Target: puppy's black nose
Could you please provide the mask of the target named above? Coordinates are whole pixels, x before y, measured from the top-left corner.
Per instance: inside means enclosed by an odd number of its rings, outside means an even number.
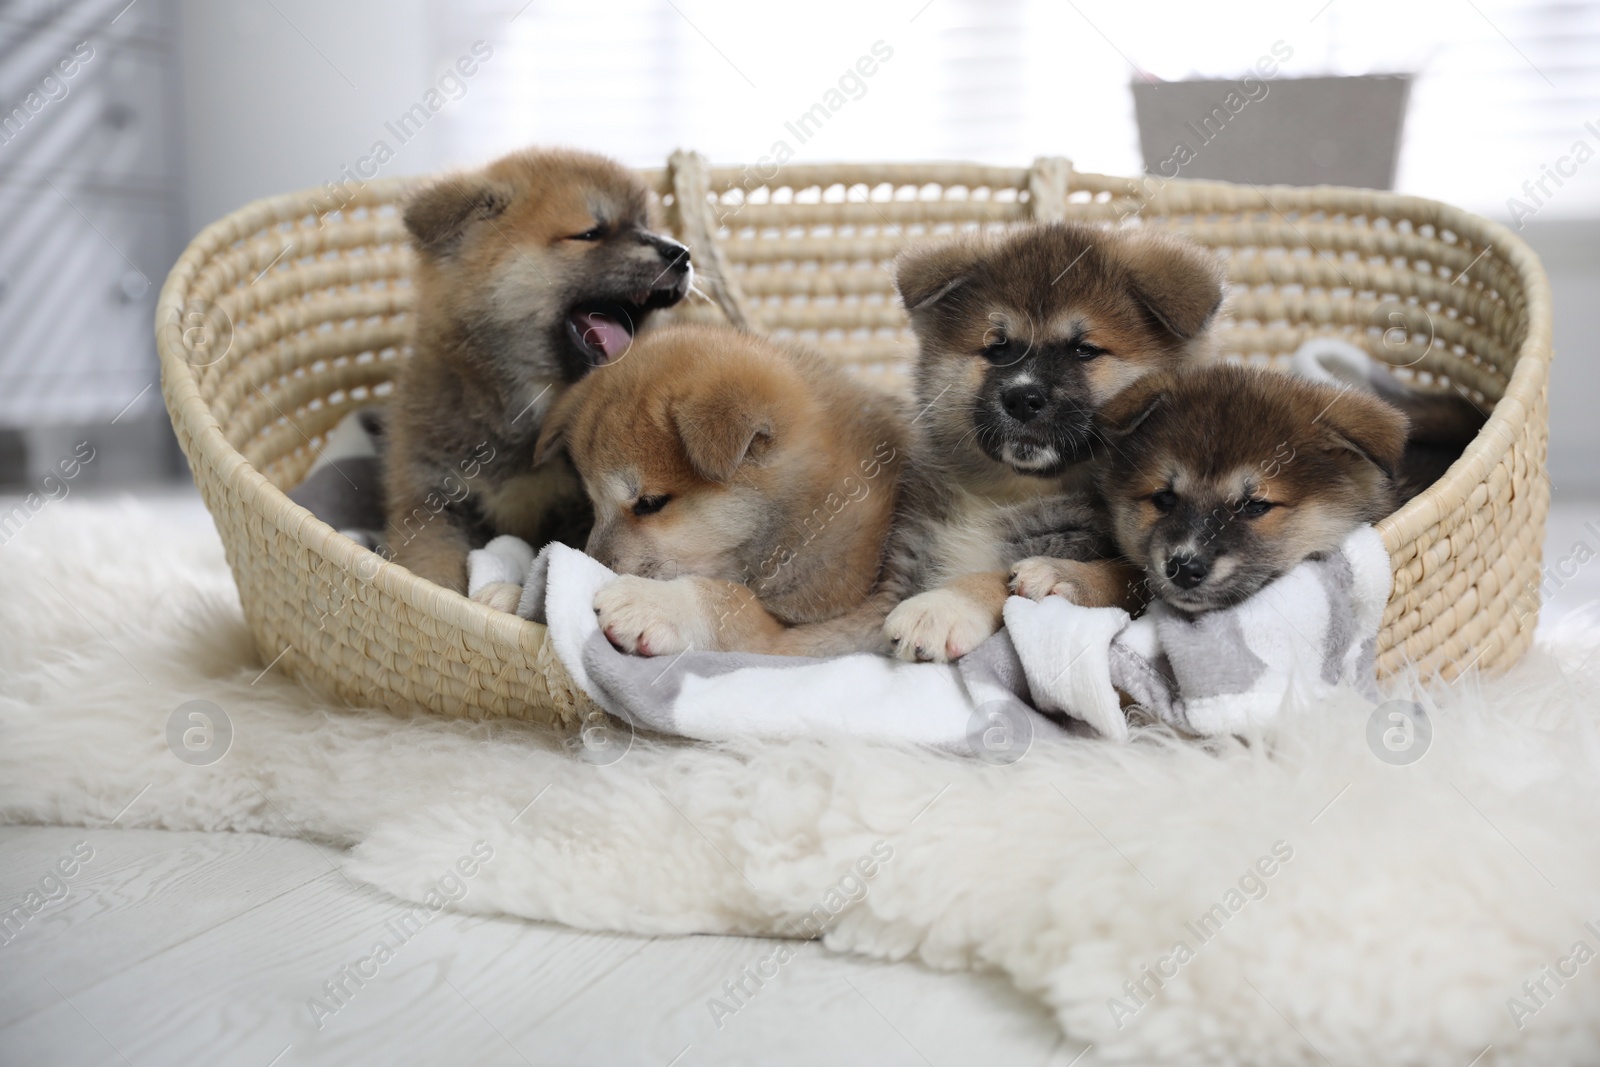
[[[649,234],[646,239],[666,262],[668,270],[681,274],[687,271],[690,264],[691,256],[689,248],[677,242],[659,235]]]
[[[1033,383],[1010,385],[1000,395],[1001,404],[1007,414],[1020,423],[1026,423],[1038,415],[1048,402],[1047,395],[1041,386]]]
[[[1170,557],[1167,562],[1165,570],[1167,578],[1181,589],[1193,589],[1204,581],[1209,572],[1209,562],[1194,556],[1183,555]]]

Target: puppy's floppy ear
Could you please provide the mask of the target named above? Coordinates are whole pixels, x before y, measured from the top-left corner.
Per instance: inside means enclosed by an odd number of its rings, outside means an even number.
[[[671,417],[691,466],[701,477],[716,483],[728,483],[746,460],[757,460],[770,448],[776,430],[773,409],[760,399],[729,389],[708,389],[680,399],[672,406]]]
[[[1372,463],[1386,475],[1393,478],[1403,457],[1407,440],[1408,424],[1404,414],[1386,402],[1366,392],[1348,389],[1342,391],[1333,387],[1319,387],[1328,397],[1325,410],[1313,420],[1322,429],[1330,451],[1352,453]]]
[[[584,394],[585,379],[568,388],[547,413],[536,441],[532,458],[534,467],[541,466],[566,448],[574,419]]]
[[[405,206],[402,219],[414,238],[418,251],[430,256],[440,256],[452,251],[470,223],[475,220],[496,217],[505,211],[512,197],[512,192],[479,173],[445,177],[413,194]]]
[[[1095,416],[1102,432],[1113,438],[1123,438],[1133,433],[1164,403],[1173,384],[1171,376],[1163,373],[1147,374],[1125,388],[1104,404]]]
[[[1111,247],[1112,256],[1128,271],[1134,294],[1162,326],[1181,340],[1191,340],[1208,326],[1222,302],[1225,274],[1217,257],[1193,242],[1170,234],[1148,231],[1117,235]]]
[[[913,313],[932,306],[958,289],[967,282],[976,263],[984,252],[984,246],[979,239],[965,238],[934,245],[918,248],[902,253],[896,264],[896,285],[906,309]]]

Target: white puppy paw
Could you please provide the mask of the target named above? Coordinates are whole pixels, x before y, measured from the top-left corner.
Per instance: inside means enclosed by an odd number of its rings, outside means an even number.
[[[892,610],[885,620],[884,631],[899,658],[910,662],[927,661],[943,663],[959,658],[971,651],[995,632],[994,622],[989,613],[978,603],[954,590],[940,588],[911,597]]]
[[[496,610],[511,613],[515,612],[522,596],[523,586],[512,582],[492,582],[482,587],[472,596],[473,600]]]
[[[663,581],[625,574],[599,590],[595,596],[594,607],[602,632],[613,646],[624,652],[645,656],[674,655],[695,647],[708,648],[710,643],[705,632],[701,599],[692,580],[683,578]]]
[[[1021,561],[1012,567],[1008,584],[1011,592],[1015,595],[1036,601],[1041,601],[1050,595],[1058,595],[1077,604],[1080,596],[1073,562],[1045,557],[1032,557]]]

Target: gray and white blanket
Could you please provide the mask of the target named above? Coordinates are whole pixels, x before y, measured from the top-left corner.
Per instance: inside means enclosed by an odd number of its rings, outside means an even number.
[[[548,624],[555,652],[576,682],[606,711],[642,729],[712,741],[748,736],[784,737],[811,731],[836,731],[917,743],[1000,761],[1016,757],[1032,737],[1087,728],[1118,741],[1129,738],[1129,722],[1120,691],[1149,715],[1195,735],[1235,732],[1263,723],[1293,700],[1314,698],[1347,681],[1374,697],[1375,638],[1392,579],[1388,557],[1374,528],[1362,527],[1329,557],[1305,562],[1239,606],[1190,619],[1160,602],[1135,621],[1123,610],[1083,608],[1053,596],[1040,603],[1013,597],[1004,608],[1006,628],[954,665],[910,664],[868,653],[819,659],[691,650],[675,657],[642,658],[618,652],[602,635],[592,606],[596,592],[617,576],[593,559],[563,545],[546,546],[528,568],[518,614]],[[506,580],[530,550],[515,538],[500,538],[472,556],[473,585]]]

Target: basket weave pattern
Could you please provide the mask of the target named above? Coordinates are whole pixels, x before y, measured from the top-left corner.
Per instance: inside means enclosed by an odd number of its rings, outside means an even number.
[[[1395,585],[1378,640],[1380,675],[1413,663],[1448,678],[1470,665],[1508,667],[1532,640],[1549,485],[1545,472],[1551,310],[1548,285],[1535,255],[1506,228],[1440,203],[1366,190],[1237,186],[1210,182],[1149,183],[1073,171],[1064,160],[1042,159],[1029,169],[950,164],[791,166],[770,179],[679,152],[663,170],[645,172],[677,234],[689,243],[711,301],[675,313],[795,338],[863,372],[898,383],[914,348],[888,265],[906,243],[973,229],[1065,219],[1171,227],[1214,249],[1225,259],[1231,291],[1217,332],[1224,357],[1278,363],[1310,336],[1341,335],[1427,384],[1452,383],[1494,411],[1485,429],[1443,479],[1379,526],[1394,563]],[[331,212],[320,190],[260,200],[214,223],[195,238],[168,277],[158,305],[156,327],[166,402],[200,490],[222,536],[249,624],[265,659],[320,689],[361,705],[572,723],[593,710],[551,652],[543,628],[427,584],[341,536],[284,496],[314,462],[324,437],[347,412],[382,397],[408,345],[411,257],[396,206],[409,182],[370,182]]]

